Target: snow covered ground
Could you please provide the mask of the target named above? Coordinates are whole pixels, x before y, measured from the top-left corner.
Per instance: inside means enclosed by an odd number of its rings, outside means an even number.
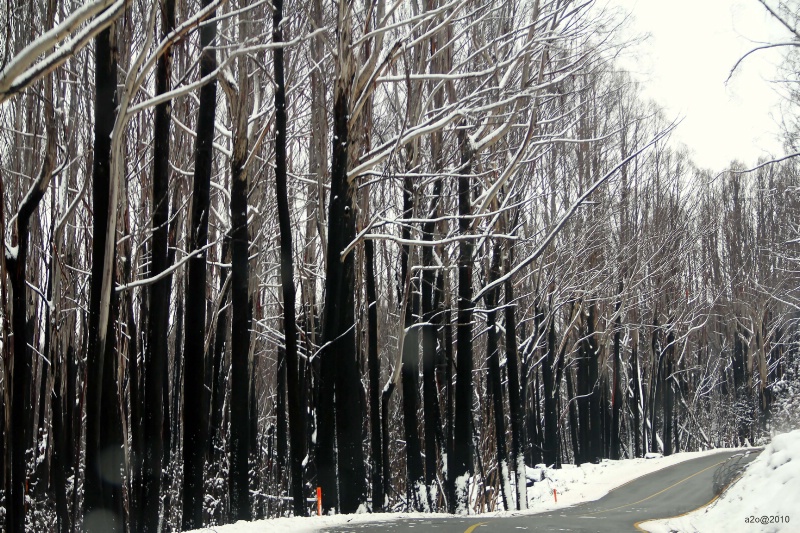
[[[800,444],[800,429],[775,437],[758,458],[753,461],[739,480],[710,506],[677,518],[646,522],[638,526],[653,533],[661,533],[707,531],[784,533],[800,531]]]
[[[684,461],[720,452],[726,449],[715,449],[702,452],[679,453],[668,457],[657,455],[648,459],[632,459],[616,461],[605,460],[599,464],[565,465],[559,470],[528,467],[528,477],[537,480],[533,487],[528,487],[529,510],[525,511],[499,511],[472,516],[488,516],[495,517],[543,512],[601,498],[611,490],[641,476]],[[195,530],[191,533],[315,533],[324,528],[357,523],[390,521],[405,518],[427,518],[448,516],[442,513],[367,513],[363,514],[297,518],[282,518],[232,524]],[[553,497],[553,488],[557,491],[557,504]],[[800,468],[800,460],[794,466]],[[800,440],[797,449],[800,455]],[[796,525],[800,524],[800,515]]]

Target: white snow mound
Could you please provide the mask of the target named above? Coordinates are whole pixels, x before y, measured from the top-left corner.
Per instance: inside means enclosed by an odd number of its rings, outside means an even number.
[[[646,522],[638,526],[652,533],[662,533],[708,531],[778,533],[800,532],[800,517],[797,512],[800,499],[800,429],[794,431],[776,436],[760,455],[747,468],[743,476],[712,505],[678,518]]]

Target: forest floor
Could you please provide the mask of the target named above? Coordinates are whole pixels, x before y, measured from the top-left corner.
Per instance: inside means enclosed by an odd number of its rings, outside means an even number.
[[[528,478],[535,481],[533,486],[528,488],[529,509],[524,511],[485,510],[481,513],[469,513],[475,517],[499,517],[541,513],[599,499],[610,491],[639,477],[688,460],[714,454],[728,449],[714,449],[700,452],[679,453],[666,457],[656,454],[647,459],[603,460],[600,464],[564,465],[560,470],[527,467]],[[368,513],[348,515],[279,518],[204,528],[190,533],[314,533],[323,529],[340,526],[415,518],[440,518],[447,515],[442,513],[395,512],[391,513]],[[675,529],[670,524],[651,530],[658,532],[708,530],[703,528]],[[792,444],[799,458],[794,464],[795,472],[800,466],[800,431],[798,431],[798,440]],[[800,483],[799,471],[793,479],[793,483]],[[800,490],[797,499],[788,498],[785,502],[800,501]],[[776,437],[779,446],[789,446]],[[725,498],[734,493],[732,489],[726,493]],[[762,531],[757,526],[748,531]],[[795,525],[800,522],[800,516],[797,516]],[[648,527],[657,523],[648,521]],[[555,488],[557,501],[553,501]],[[728,531],[744,530],[740,527]],[[750,489],[743,489],[743,495]],[[743,483],[737,483],[737,489]],[[763,462],[761,457],[756,462]]]
[[[638,526],[652,533],[708,531],[783,533],[800,531],[800,464],[800,429],[776,436],[760,455],[747,468],[740,479],[711,504],[681,517],[642,523]]]

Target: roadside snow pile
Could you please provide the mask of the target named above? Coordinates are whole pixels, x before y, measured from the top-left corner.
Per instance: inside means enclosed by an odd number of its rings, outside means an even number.
[[[564,464],[560,470],[546,468],[542,465],[527,468],[528,479],[537,481],[528,490],[529,510],[522,513],[535,513],[547,511],[562,507],[599,499],[615,488],[639,477],[688,460],[724,451],[726,449],[716,449],[700,452],[680,453],[665,457],[657,453],[647,454],[647,458],[618,460],[603,460],[598,464],[585,463],[579,466]],[[556,489],[557,504],[554,500],[553,489]]]
[[[638,526],[653,533],[692,532],[697,531],[757,531],[767,533],[781,533],[800,530],[800,517],[796,513],[800,499],[800,429],[776,436],[760,455],[750,464],[740,480],[711,505],[684,516],[672,519],[646,522]]]
[[[604,460],[598,464],[585,463],[579,466],[566,464],[557,470],[540,465],[526,468],[527,479],[533,486],[527,487],[529,509],[524,511],[500,511],[478,515],[470,512],[470,516],[507,516],[545,512],[601,498],[611,490],[639,477],[688,460],[725,451],[725,448],[699,452],[681,453],[666,457],[658,456],[650,459]],[[235,524],[198,529],[188,533],[315,533],[335,527],[348,526],[361,523],[388,522],[403,519],[429,520],[451,516],[444,513],[365,513],[361,514],[298,518],[283,518],[246,522],[242,521]],[[556,489],[557,503],[555,503],[552,489]]]

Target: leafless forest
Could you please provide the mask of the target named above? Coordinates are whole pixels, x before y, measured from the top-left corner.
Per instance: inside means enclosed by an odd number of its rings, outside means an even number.
[[[732,162],[729,169],[697,169],[688,150],[669,141],[674,124],[617,65],[617,55],[636,49],[617,32],[625,17],[587,0],[252,0],[5,0],[0,7],[0,358],[0,490],[0,515],[6,531],[174,531],[253,518],[309,514],[319,486],[325,510],[485,510],[525,507],[525,465],[584,462],[752,443],[796,419],[800,392],[800,232],[800,166],[794,157],[775,162]],[[794,3],[774,3],[773,12],[791,33],[785,64],[787,103],[795,100],[797,29]],[[797,125],[786,112],[786,153],[797,152]]]

